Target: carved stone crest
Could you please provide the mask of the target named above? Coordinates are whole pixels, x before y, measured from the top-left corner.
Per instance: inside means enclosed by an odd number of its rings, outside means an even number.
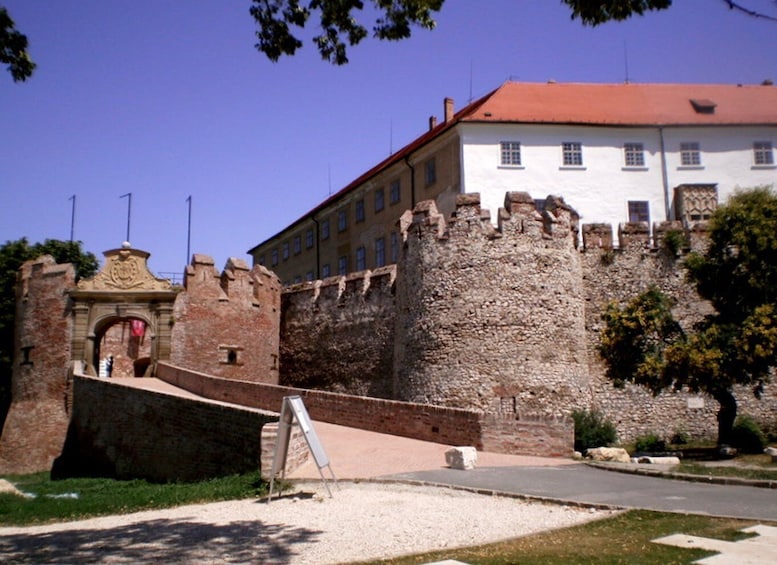
[[[172,285],[169,280],[156,278],[149,270],[147,266],[147,260],[150,254],[146,252],[132,249],[125,245],[123,248],[105,252],[106,263],[94,278],[80,281],[78,285],[78,290],[170,290]]]

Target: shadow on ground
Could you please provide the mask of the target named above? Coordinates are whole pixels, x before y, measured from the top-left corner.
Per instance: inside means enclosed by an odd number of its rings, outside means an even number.
[[[0,553],[6,563],[182,563],[215,560],[220,563],[259,563],[263,562],[286,563],[295,555],[295,544],[315,541],[322,532],[279,524],[266,523],[261,521],[243,521],[220,525],[206,524],[185,518],[176,520],[158,519],[122,526],[108,530],[83,529],[41,534],[21,534],[0,538]]]

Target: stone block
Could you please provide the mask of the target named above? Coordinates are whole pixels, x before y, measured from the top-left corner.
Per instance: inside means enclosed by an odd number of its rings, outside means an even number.
[[[477,452],[475,447],[454,447],[445,452],[445,456],[447,465],[453,469],[470,470],[475,468],[477,461]]]
[[[586,451],[586,458],[596,461],[608,461],[626,463],[630,463],[631,459],[627,451],[622,448],[601,447],[597,448],[593,448]]]

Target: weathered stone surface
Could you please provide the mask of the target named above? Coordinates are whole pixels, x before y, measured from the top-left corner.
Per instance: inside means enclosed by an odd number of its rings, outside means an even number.
[[[586,457],[595,461],[607,461],[625,463],[631,462],[631,458],[626,450],[622,448],[604,447],[600,447],[586,450]]]
[[[453,469],[466,470],[470,470],[476,468],[477,458],[477,450],[473,447],[454,447],[445,452],[445,456],[447,465]]]

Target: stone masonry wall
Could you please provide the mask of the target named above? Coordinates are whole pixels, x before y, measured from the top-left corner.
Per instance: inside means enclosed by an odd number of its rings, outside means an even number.
[[[666,391],[655,397],[643,388],[631,384],[617,390],[604,376],[605,368],[596,350],[603,324],[601,316],[608,303],[613,301],[620,305],[654,285],[677,301],[672,313],[685,329],[690,330],[694,323],[713,311],[711,306],[699,297],[692,285],[687,283],[682,263],[684,252],[676,254],[661,245],[662,234],[671,229],[684,231],[680,222],[669,222],[654,226],[655,245],[651,244],[647,224],[626,224],[621,227],[618,238],[619,248],[613,249],[611,227],[591,236],[584,230],[585,252],[581,255],[584,274],[583,283],[586,299],[586,331],[591,376],[592,406],[616,424],[620,441],[627,442],[647,433],[655,433],[668,441],[675,433],[684,433],[696,438],[716,439],[718,403],[709,396],[682,392]],[[752,416],[765,427],[773,427],[777,422],[777,396],[774,384],[768,386],[762,400],[756,400],[748,389],[741,387],[736,390],[740,413]],[[703,250],[706,234],[700,223],[690,230],[689,248]]]
[[[278,382],[279,332],[280,314],[280,283],[274,274],[259,265],[250,270],[244,261],[231,258],[221,274],[215,269],[213,258],[195,253],[191,264],[187,269],[185,281],[186,292],[179,294],[174,307],[174,325],[172,329],[171,361],[176,364],[224,377],[259,382]]]
[[[390,399],[392,393],[390,376],[393,370],[393,356],[395,313],[394,288],[395,270],[393,266],[297,285],[286,290],[282,296],[281,340],[281,385],[325,390]]]
[[[395,349],[395,395],[402,400],[471,409],[492,413],[561,416],[573,406],[589,402],[590,391],[584,325],[584,301],[580,260],[573,236],[574,212],[559,199],[548,199],[543,215],[536,210],[534,202],[527,193],[509,193],[499,216],[498,229],[493,228],[488,215],[481,212],[479,194],[459,195],[455,214],[448,222],[437,212],[433,200],[419,203],[404,225],[405,248],[397,269],[397,345]]]
[[[23,264],[18,274],[16,320],[12,382],[12,402],[0,439],[0,473],[26,473],[48,468],[62,449],[69,415],[69,402],[68,367],[70,359],[70,338],[72,323],[66,290],[75,287],[75,270],[71,264],[59,265],[48,255]]]
[[[125,386],[116,382],[92,377],[76,376],[74,380],[74,409],[62,455],[55,463],[51,473],[57,477],[80,476],[104,476],[122,479],[143,478],[153,481],[191,481],[259,470],[261,465],[270,466],[272,461],[261,461],[261,438],[263,426],[278,419],[278,415],[250,408],[182,397]]]

